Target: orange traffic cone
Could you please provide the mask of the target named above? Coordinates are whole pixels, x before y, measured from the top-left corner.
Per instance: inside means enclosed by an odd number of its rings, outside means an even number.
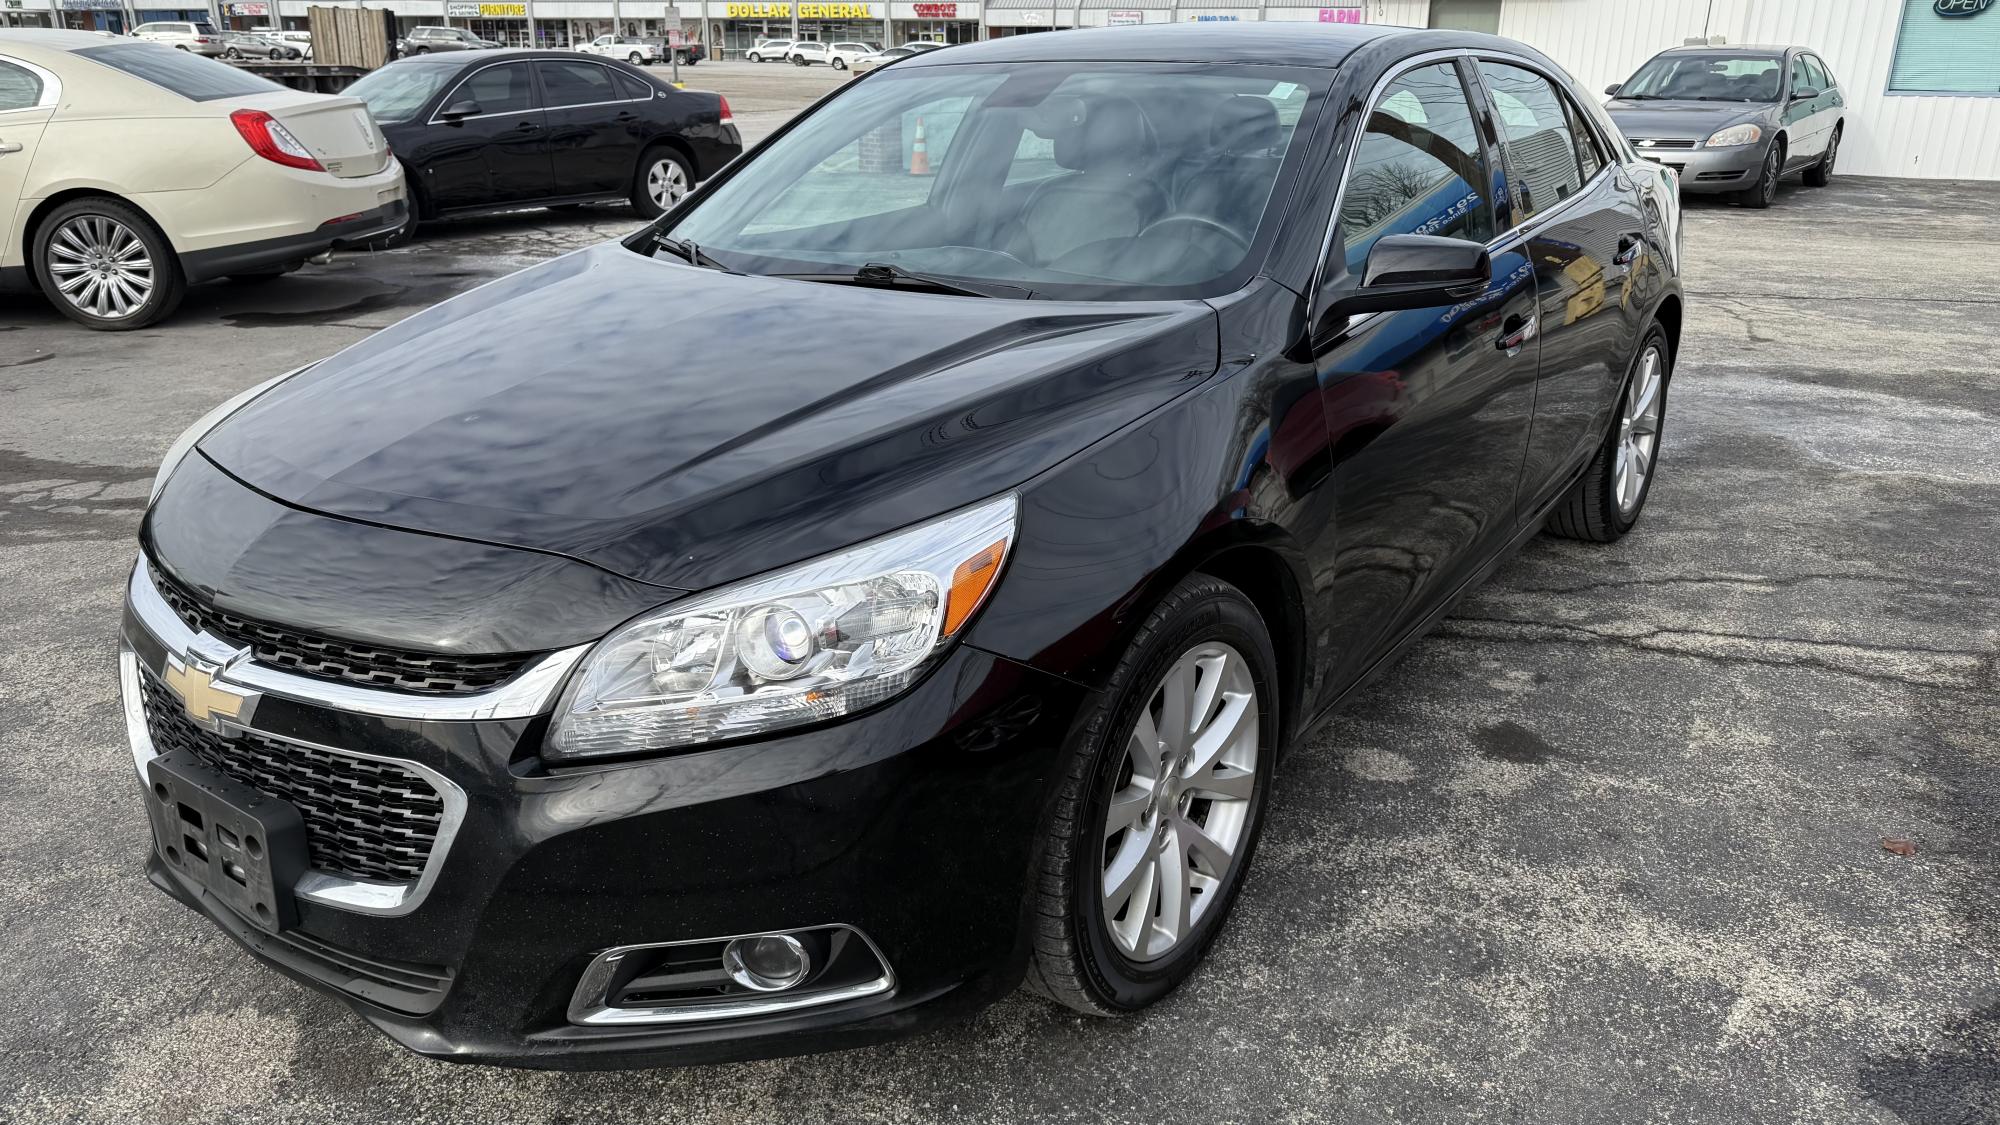
[[[929,175],[931,171],[928,157],[923,118],[919,117],[916,122],[916,131],[912,149],[909,171],[912,176]]]

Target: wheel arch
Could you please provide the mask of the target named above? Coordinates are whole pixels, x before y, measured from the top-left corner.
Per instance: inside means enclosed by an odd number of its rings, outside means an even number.
[[[1660,302],[1655,310],[1653,319],[1659,323],[1666,333],[1668,345],[1668,367],[1670,380],[1680,346],[1684,310],[1682,298],[1678,293],[1668,293]]]
[[[141,216],[178,256],[180,252],[174,245],[173,239],[156,217],[140,203],[115,191],[93,186],[78,186],[64,189],[53,193],[37,203],[27,214],[17,233],[22,262],[39,292],[40,285],[33,254],[34,236],[49,215],[66,203],[87,198],[105,198],[131,208]]]
[[[671,149],[687,163],[690,171],[690,191],[702,178],[702,170],[696,154],[683,138],[673,134],[661,134],[648,141],[641,151],[633,172],[635,177],[644,172],[649,154],[662,147]]]

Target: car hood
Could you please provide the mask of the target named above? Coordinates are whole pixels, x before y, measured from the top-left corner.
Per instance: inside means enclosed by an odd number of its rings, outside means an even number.
[[[276,386],[202,438],[200,452],[241,482],[296,507],[373,524],[561,554],[646,582],[694,590],[823,553],[1007,490],[1183,392],[1216,369],[1215,313],[1204,302],[1072,303],[955,297],[728,274],[640,255],[614,242],[557,259],[459,296],[384,331]]]
[[[1702,140],[1722,128],[1743,121],[1764,122],[1773,107],[1760,103],[1689,101],[1635,101],[1614,98],[1606,107],[1614,121],[1628,138],[1681,139]]]

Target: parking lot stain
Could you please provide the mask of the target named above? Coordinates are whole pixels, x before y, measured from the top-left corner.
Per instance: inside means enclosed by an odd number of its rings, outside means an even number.
[[[1573,756],[1551,745],[1538,734],[1516,722],[1509,720],[1481,728],[1475,735],[1482,754],[1486,757],[1518,764],[1542,764],[1555,759]]]
[[[254,310],[224,314],[223,321],[234,327],[281,327],[322,324],[402,305],[428,303],[420,298],[413,298],[404,290],[372,294],[332,306],[285,310]]]
[[[47,361],[55,358],[56,353],[51,352],[39,355],[13,360],[0,361],[0,368],[19,367]]]

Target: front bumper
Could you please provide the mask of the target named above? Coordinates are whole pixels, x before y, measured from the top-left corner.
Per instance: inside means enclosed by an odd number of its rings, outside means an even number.
[[[1740,191],[1756,183],[1768,147],[1766,143],[1721,148],[1668,149],[1639,146],[1634,149],[1642,158],[1676,169],[1680,174],[1680,187],[1683,193],[1708,193]]]
[[[268,935],[153,855],[147,871],[154,885],[210,918],[268,965],[341,998],[381,1031],[413,1050],[439,1059],[562,1068],[704,1063],[866,1045],[977,1009],[1014,988],[1028,956],[1026,892],[1058,747],[1085,694],[1070,683],[962,646],[908,695],[848,721],[736,746],[608,765],[548,770],[535,755],[548,720],[539,713],[561,688],[560,675],[487,710],[506,717],[443,719],[367,712],[364,696],[410,696],[350,687],[333,707],[311,683],[241,658],[217,662],[216,681],[260,693],[235,734],[398,761],[445,778],[465,799],[420,892],[395,901],[301,893],[297,930]],[[570,1004],[591,958],[608,948],[826,925],[851,926],[865,934],[893,970],[892,990],[822,1007],[691,1024],[586,1026],[571,1022]],[[212,636],[179,632],[146,597],[153,584],[137,567],[123,627],[122,677],[136,765],[153,752],[139,682],[165,674],[169,662],[218,656]]]

